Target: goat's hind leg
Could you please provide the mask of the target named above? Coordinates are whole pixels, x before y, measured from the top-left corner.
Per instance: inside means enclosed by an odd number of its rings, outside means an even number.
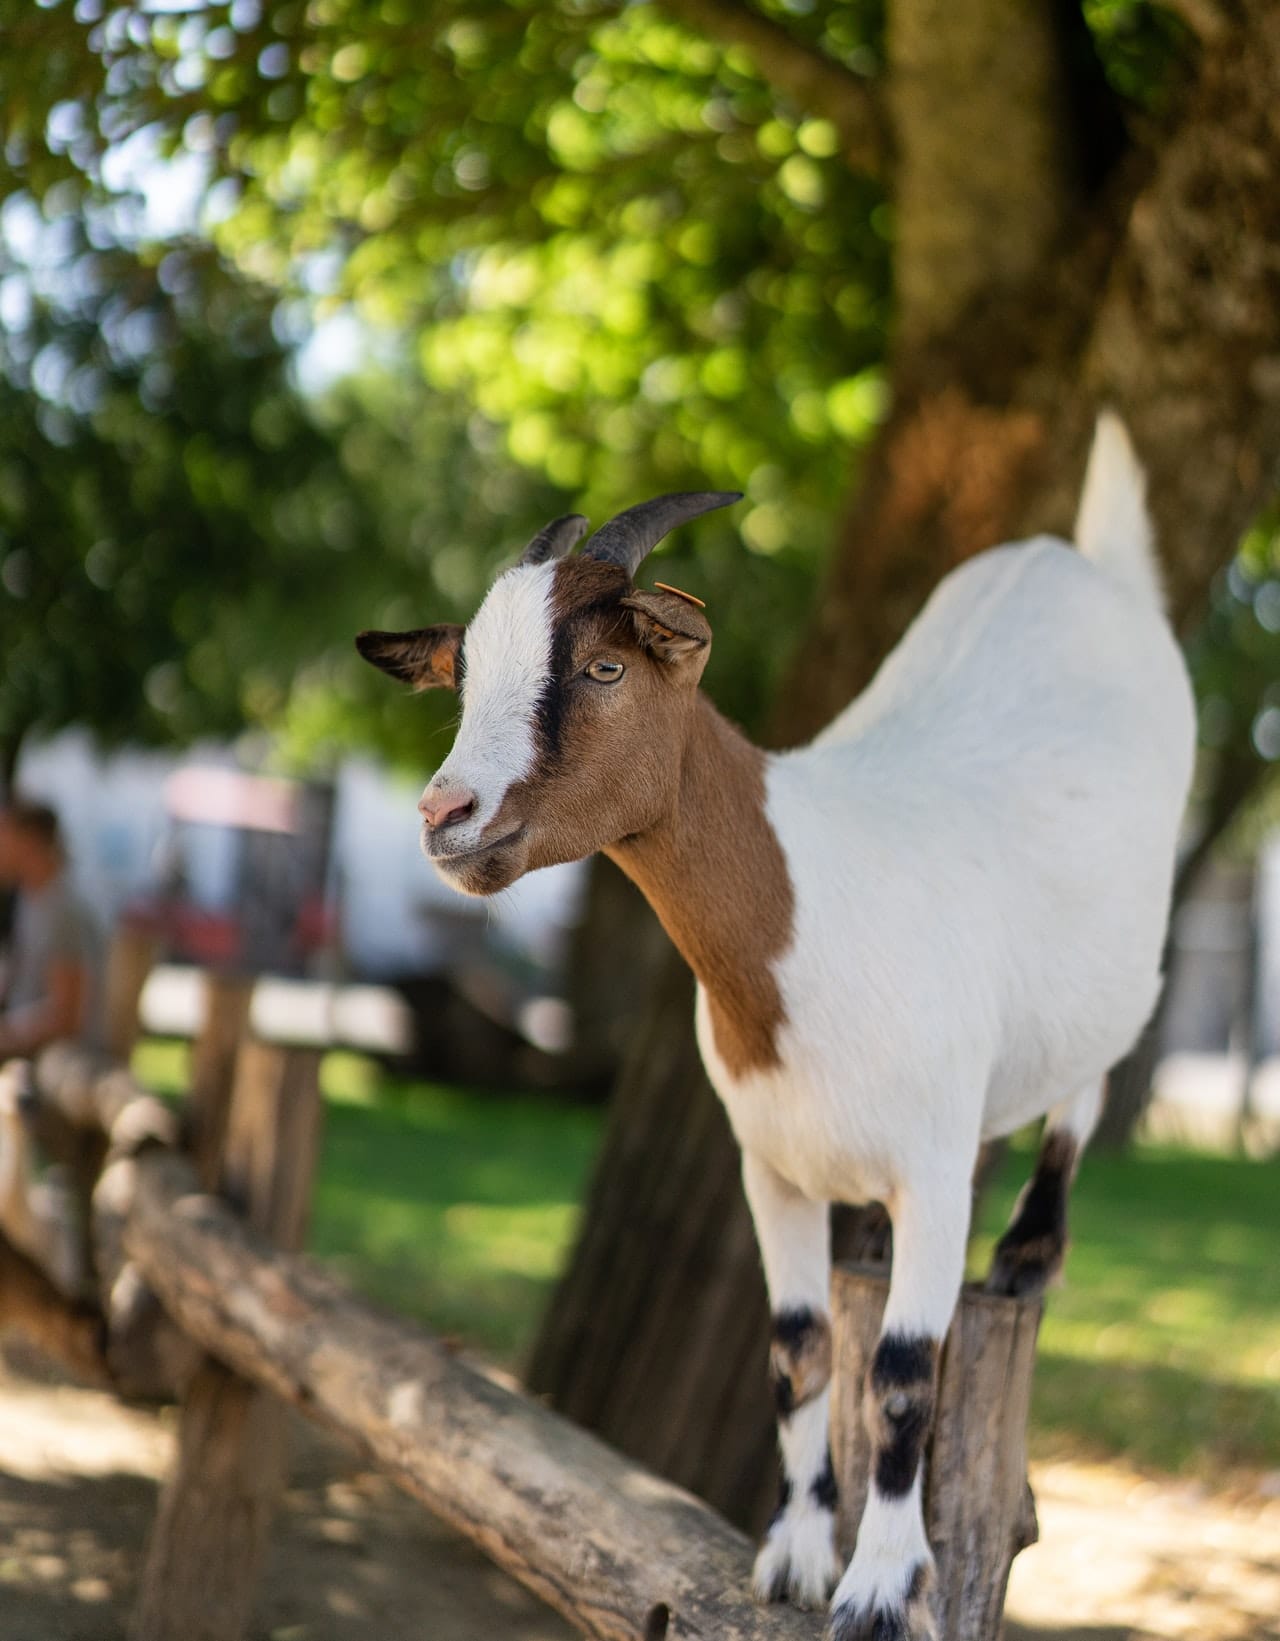
[[[761,1251],[773,1314],[770,1372],[777,1410],[782,1482],[780,1503],[755,1562],[752,1587],[759,1601],[789,1599],[803,1607],[821,1607],[840,1573],[834,1545],[835,1486],[828,1441],[829,1382],[831,1371],[831,1332],[828,1317],[830,1266],[829,1204],[806,1199],[764,1161],[744,1152],[743,1179]]]
[[[1081,1153],[1096,1122],[1101,1107],[1102,1085],[1093,1083],[1049,1112],[1034,1173],[1018,1199],[1012,1220],[996,1247],[986,1285],[988,1291],[1015,1297],[1030,1297],[1043,1292],[1060,1272],[1067,1247],[1067,1200]]]

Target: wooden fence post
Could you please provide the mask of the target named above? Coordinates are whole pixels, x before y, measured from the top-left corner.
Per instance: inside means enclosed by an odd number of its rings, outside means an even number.
[[[1041,1303],[998,1297],[966,1287],[944,1347],[939,1373],[937,1414],[926,1460],[925,1519],[938,1567],[933,1612],[945,1641],[998,1641],[1009,1570],[1015,1555],[1037,1538],[1034,1502],[1027,1477],[1026,1430]],[[839,1532],[842,1554],[850,1555],[865,1502],[870,1465],[869,1446],[862,1415],[864,1377],[878,1339],[889,1284],[882,1274],[868,1268],[839,1266],[833,1276],[832,1298],[834,1377],[832,1404],[833,1462],[840,1492]]]
[[[133,1641],[241,1641],[247,1629],[270,1526],[286,1476],[286,1423],[281,1403],[209,1357],[195,1373],[184,1401],[177,1465],[163,1492],[148,1551],[131,1632]],[[245,1040],[237,1057],[234,1087],[227,1114],[223,1188],[253,1227],[287,1250],[297,1250],[305,1234],[320,1127],[319,1052]]]
[[[219,1188],[225,1158],[228,1122],[235,1082],[237,1057],[247,1031],[254,979],[241,975],[207,972],[204,977],[204,1015],[192,1048],[189,1091],[184,1110],[184,1143],[203,1187],[211,1191]]]
[[[128,1063],[139,1032],[139,1009],[142,990],[155,961],[157,950],[156,937],[150,930],[122,922],[114,932],[108,951],[105,975],[103,1007],[104,1017],[104,1047],[111,1058],[123,1064]]]

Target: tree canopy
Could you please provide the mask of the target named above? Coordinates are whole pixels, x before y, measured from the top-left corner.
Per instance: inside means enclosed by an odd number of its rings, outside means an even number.
[[[103,462],[95,493],[112,494],[111,463],[136,460],[123,432],[129,395],[148,458],[126,487],[148,514],[87,529],[81,557],[102,540],[158,541],[159,519],[239,536],[171,559],[175,574],[204,576],[179,589],[134,562],[129,574],[152,591],[158,631],[166,599],[201,616],[172,624],[140,712],[142,725],[179,733],[285,711],[305,746],[342,734],[386,733],[387,718],[342,667],[305,661],[288,630],[338,643],[325,612],[359,613],[355,624],[467,614],[496,563],[552,511],[571,503],[598,518],[646,493],[698,484],[743,487],[747,504],[674,544],[666,574],[693,582],[716,616],[715,690],[735,715],[758,724],[805,624],[836,514],[886,407],[885,359],[893,343],[896,229],[884,84],[885,14],[873,0],[797,3],[448,3],[425,10],[404,0],[250,0],[196,4],[0,0],[7,49],[0,64],[1,192],[65,228],[109,207],[145,298],[105,292],[45,305],[41,323],[78,328],[45,358],[90,347],[111,359],[123,302],[150,361],[117,359],[113,411],[56,412],[78,442],[39,454],[54,512],[31,526],[48,532],[76,489],[56,475]],[[1141,130],[1176,100],[1196,48],[1172,11],[1131,0],[1089,0],[1084,12],[1112,88]],[[335,314],[355,317],[372,361],[318,406],[304,406],[286,369],[289,347]],[[185,190],[202,249],[154,244],[147,204]],[[13,366],[14,426],[50,422],[37,382]],[[209,629],[209,593],[244,588],[225,639]],[[143,382],[168,349],[170,377],[195,389],[164,403]],[[203,271],[182,302],[160,277],[176,258]],[[163,507],[146,502],[144,473],[165,471]],[[255,599],[280,629],[277,646],[250,617]],[[257,336],[243,355],[225,347],[227,329]],[[66,702],[88,683],[83,668],[65,675]],[[90,693],[133,707],[120,687]]]

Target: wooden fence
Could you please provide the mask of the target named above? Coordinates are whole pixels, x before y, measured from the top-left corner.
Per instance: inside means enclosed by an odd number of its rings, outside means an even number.
[[[204,1028],[194,1050],[191,1095],[180,1113],[146,1093],[118,1063],[63,1044],[0,1072],[8,1162],[33,1139],[73,1167],[71,1192],[56,1216],[34,1214],[10,1166],[0,1198],[0,1325],[18,1327],[81,1378],[131,1395],[180,1396],[182,1416],[176,1463],[160,1498],[131,1629],[132,1641],[240,1641],[247,1631],[261,1563],[288,1466],[281,1401],[340,1434],[588,1636],[624,1641],[660,1636],[791,1641],[822,1635],[822,1616],[754,1605],[748,1593],[752,1546],[711,1509],[472,1364],[426,1332],[367,1305],[301,1255],[321,1126],[317,1052],[256,1041],[246,1033],[248,990],[242,982],[211,981]],[[1023,1442],[1039,1312],[1036,1305],[967,1293],[944,1351],[927,1492],[928,1524],[939,1562],[937,1612],[945,1641],[996,1641],[1011,1558],[1036,1535]],[[876,1275],[841,1269],[832,1288],[837,1361],[832,1430],[847,1550],[865,1493],[867,1457],[860,1410],[862,1376],[875,1342],[886,1290]],[[67,1292],[68,1249],[82,1259],[74,1291]],[[127,1049],[133,1030],[118,1027],[115,1047]]]

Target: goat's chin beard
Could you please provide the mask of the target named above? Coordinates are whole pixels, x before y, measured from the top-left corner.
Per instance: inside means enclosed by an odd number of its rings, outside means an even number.
[[[439,877],[450,888],[467,896],[481,898],[493,895],[509,887],[527,871],[526,852],[518,840],[509,845],[453,861],[447,857],[429,858]]]

